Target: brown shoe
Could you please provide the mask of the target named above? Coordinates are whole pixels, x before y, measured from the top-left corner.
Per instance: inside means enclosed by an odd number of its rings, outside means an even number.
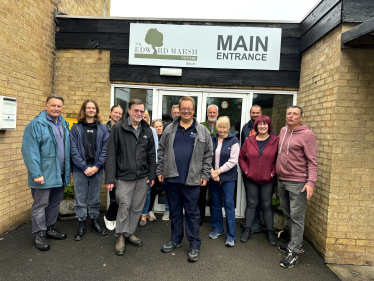
[[[118,255],[124,255],[126,250],[125,245],[125,238],[123,234],[121,233],[120,233],[117,238],[115,248],[115,254]]]
[[[139,247],[143,246],[143,244],[141,240],[142,239],[137,238],[133,233],[133,235],[127,238],[129,243]]]

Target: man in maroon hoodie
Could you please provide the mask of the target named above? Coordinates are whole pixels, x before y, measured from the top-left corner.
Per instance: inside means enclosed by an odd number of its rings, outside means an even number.
[[[279,143],[278,156],[276,166],[276,170],[278,177],[278,188],[282,210],[285,214],[287,219],[287,224],[291,232],[291,240],[288,245],[283,245],[278,248],[286,253],[285,257],[280,261],[280,266],[290,268],[294,266],[298,261],[298,255],[302,247],[302,243],[304,228],[304,221],[307,202],[312,196],[317,178],[318,165],[317,160],[317,148],[316,137],[309,127],[301,123],[303,111],[299,106],[292,106],[287,109],[286,118],[287,126],[282,128],[279,137]]]

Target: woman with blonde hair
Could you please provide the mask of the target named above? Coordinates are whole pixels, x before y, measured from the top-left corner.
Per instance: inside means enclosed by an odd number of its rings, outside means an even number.
[[[226,218],[226,241],[225,245],[231,247],[235,245],[236,236],[235,229],[235,206],[234,202],[235,188],[235,183],[237,179],[237,166],[240,149],[239,145],[239,141],[235,135],[229,133],[230,123],[230,119],[225,116],[218,118],[216,125],[217,133],[212,136],[213,149],[212,168],[211,178],[209,181],[209,188],[211,193],[212,203],[212,210],[211,223],[214,229],[209,235],[212,240],[223,234],[223,220],[221,198],[223,195]]]

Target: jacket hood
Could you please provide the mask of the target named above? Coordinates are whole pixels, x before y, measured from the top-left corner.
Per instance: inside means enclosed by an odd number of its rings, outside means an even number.
[[[88,123],[86,120],[82,120],[84,121],[79,122],[87,126],[91,127],[95,127],[96,125],[96,128],[99,123],[100,125],[100,121],[96,121],[92,123]]]
[[[301,124],[299,127],[291,131],[291,135],[288,142],[287,147],[287,156],[289,153],[289,145],[293,136],[295,137],[299,137],[297,136],[300,135],[301,132],[309,130],[310,132],[311,130],[307,125]],[[288,127],[286,126],[282,128],[286,129],[285,130],[285,132],[283,138],[281,142],[280,148],[278,153],[280,154],[281,153],[283,144],[288,131]]]
[[[227,137],[224,139],[228,139],[226,140],[231,139],[237,136],[233,134],[231,134],[229,133]],[[212,138],[217,139],[218,139],[218,133],[216,133],[216,134],[212,136]]]
[[[39,113],[40,114],[35,117],[39,123],[49,124],[49,120],[47,118],[47,114],[46,110],[43,110],[43,111]],[[68,123],[61,115],[61,121],[60,121],[64,126],[67,122]]]

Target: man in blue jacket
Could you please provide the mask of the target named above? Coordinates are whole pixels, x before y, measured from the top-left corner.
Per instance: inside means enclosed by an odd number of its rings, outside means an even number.
[[[28,184],[30,188],[34,202],[32,206],[32,233],[34,237],[36,248],[42,251],[48,251],[50,247],[47,237],[54,239],[61,240],[66,239],[66,234],[62,234],[56,227],[57,218],[59,206],[63,198],[64,188],[69,184],[70,174],[70,150],[69,125],[61,115],[63,107],[64,101],[62,97],[57,95],[50,95],[46,101],[45,110],[33,119],[25,128],[21,150],[28,173]]]

